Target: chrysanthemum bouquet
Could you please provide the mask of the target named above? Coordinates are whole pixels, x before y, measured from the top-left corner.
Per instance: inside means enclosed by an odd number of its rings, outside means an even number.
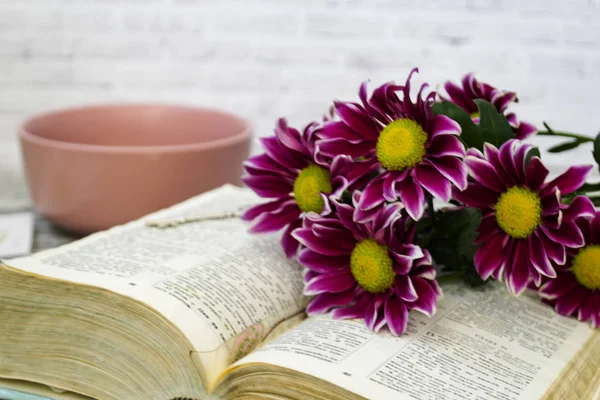
[[[245,164],[244,183],[268,201],[247,211],[243,218],[252,222],[252,232],[283,231],[281,242],[287,257],[296,257],[305,268],[305,295],[314,296],[306,309],[309,314],[331,312],[334,318],[363,318],[368,328],[377,331],[386,326],[396,336],[406,331],[409,311],[416,310],[431,316],[442,293],[438,281],[447,277],[462,277],[473,286],[491,279],[503,281],[511,294],[518,295],[528,289],[535,290],[561,314],[600,326],[600,215],[595,212],[594,199],[581,194],[600,189],[600,185],[584,183],[592,166],[574,166],[551,181],[537,149],[523,141],[535,133],[568,137],[569,141],[549,150],[562,152],[594,139],[551,130],[539,131],[507,109],[517,95],[477,81],[471,73],[463,78],[461,86],[446,82],[444,95],[439,95],[422,85],[414,101],[410,83],[413,70],[404,85],[384,84],[369,94],[366,83],[359,88],[359,102],[335,102],[330,115],[297,131],[283,119],[277,120],[275,135],[261,140],[266,153],[250,158]],[[600,139],[595,142],[600,158]]]

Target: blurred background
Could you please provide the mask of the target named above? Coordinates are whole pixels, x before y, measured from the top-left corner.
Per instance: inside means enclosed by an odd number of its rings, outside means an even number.
[[[448,79],[458,81],[467,72],[475,72],[478,78],[503,89],[516,90],[521,102],[514,108],[522,119],[540,125],[545,119],[555,128],[594,136],[600,129],[600,0],[163,0],[0,0],[0,177],[6,202],[25,194],[15,133],[18,123],[32,113],[81,104],[121,101],[153,101],[213,106],[239,113],[253,122],[257,136],[269,135],[276,118],[284,115],[296,126],[320,118],[334,99],[355,100],[360,82],[370,79],[373,85],[392,80],[403,82],[412,66],[420,67],[419,81],[428,81],[434,88]],[[589,147],[548,159],[555,166],[590,160]],[[544,146],[551,142],[537,139]]]

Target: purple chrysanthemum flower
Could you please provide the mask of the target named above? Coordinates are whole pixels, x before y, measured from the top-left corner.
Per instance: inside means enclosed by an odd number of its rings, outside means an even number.
[[[333,308],[333,318],[363,318],[368,328],[377,332],[386,324],[393,334],[399,335],[406,331],[409,310],[415,309],[430,316],[435,313],[437,300],[441,295],[441,291],[435,279],[436,274],[430,254],[425,250],[413,244],[414,229],[407,226],[408,216],[399,213],[401,206],[398,202],[380,206],[371,221],[364,223],[354,221],[355,208],[351,205],[341,204],[335,201],[336,212],[327,217],[309,213],[302,227],[292,233],[305,247],[299,254],[299,260],[307,269],[305,295],[316,295],[307,308],[307,314],[325,313]],[[355,191],[354,204],[358,201],[360,193]]]
[[[318,154],[315,144],[319,125],[315,123],[308,124],[302,133],[287,125],[286,119],[278,119],[274,136],[260,139],[266,153],[249,158],[244,164],[246,174],[241,180],[261,197],[273,199],[271,201],[253,207],[245,212],[242,219],[254,222],[250,232],[274,232],[286,227],[281,240],[285,252],[288,257],[294,256],[300,244],[290,235],[292,231],[301,226],[304,213],[313,212],[326,214],[330,211],[329,196],[339,197],[345,189],[351,189],[353,185],[362,186],[374,168],[367,163],[351,163],[349,157],[339,156],[333,159]]]
[[[458,137],[461,131],[459,124],[444,115],[432,115],[431,105],[436,93],[431,93],[424,98],[422,94],[427,85],[422,86],[415,103],[410,99],[410,79],[416,68],[410,74],[404,86],[386,84],[376,89],[368,100],[366,82],[362,85],[359,94],[362,104],[336,102],[336,111],[341,121],[326,122],[321,133],[324,139],[318,142],[321,153],[328,155],[345,154],[362,163],[367,162],[379,169],[381,173],[367,185],[357,206],[357,220],[364,222],[372,218],[378,206],[385,201],[394,202],[400,198],[412,218],[419,219],[424,212],[425,196],[423,189],[445,202],[450,199],[452,184],[464,190],[467,180],[467,172],[462,160],[465,150]],[[396,91],[402,92],[402,100],[397,96]]]
[[[456,104],[470,114],[473,120],[477,123],[479,122],[479,109],[473,100],[478,99],[484,100],[494,105],[499,112],[504,114],[512,128],[516,139],[524,140],[537,132],[535,125],[519,120],[515,113],[506,111],[511,102],[519,102],[516,93],[508,91],[499,90],[488,84],[480,82],[471,73],[462,78],[462,88],[449,81],[444,86],[450,101]]]
[[[579,219],[578,223],[584,236],[585,246],[579,249],[568,249],[567,254],[567,261],[564,266],[556,266],[557,278],[547,280],[539,289],[540,296],[553,306],[559,314],[567,316],[576,315],[579,321],[590,321],[594,328],[600,327],[600,212],[596,212],[592,219]]]
[[[584,245],[584,239],[576,221],[579,217],[593,215],[594,208],[588,197],[578,196],[568,205],[561,204],[561,195],[572,193],[582,185],[592,166],[578,166],[572,167],[552,181],[544,182],[549,172],[538,157],[532,157],[528,166],[526,157],[532,146],[513,139],[503,144],[499,150],[490,144],[485,145],[483,154],[478,150],[470,148],[465,159],[473,180],[465,191],[455,193],[454,198],[468,206],[477,207],[482,210],[482,219],[476,243],[482,244],[475,254],[474,263],[479,274],[484,280],[491,276],[498,280],[504,279],[510,292],[519,295],[531,281],[539,288],[543,277],[557,277],[552,262],[562,266],[566,260],[566,248],[576,248]]]

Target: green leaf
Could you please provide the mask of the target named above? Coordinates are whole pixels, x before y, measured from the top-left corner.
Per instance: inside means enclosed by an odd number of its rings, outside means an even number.
[[[528,168],[532,157],[537,156],[535,157],[541,158],[541,154],[539,148],[535,147],[533,147],[527,152],[525,162],[526,168]]]
[[[548,152],[553,153],[558,153],[573,149],[577,147],[582,143],[577,140],[574,141],[566,142],[556,145],[548,149]]]
[[[446,270],[461,271],[466,269],[473,260],[474,254],[478,247],[474,242],[477,236],[477,230],[481,222],[481,214],[479,210],[474,208],[463,208],[459,209],[442,211],[438,212],[436,222],[427,247],[437,264],[444,265]]]
[[[478,99],[474,100],[479,110],[480,118],[479,127],[480,135],[484,138],[485,142],[488,142],[499,148],[503,143],[515,137],[514,136],[512,129],[505,116],[498,112],[495,106],[485,100]]]
[[[462,132],[460,137],[463,142],[468,148],[473,147],[482,150],[485,141],[481,134],[477,125],[472,121],[471,117],[467,112],[457,105],[449,101],[445,100],[441,102],[433,105],[432,110],[435,115],[444,115],[456,121],[461,127]]]
[[[599,133],[594,140],[593,153],[593,155],[594,159],[599,166],[600,169],[600,133]]]

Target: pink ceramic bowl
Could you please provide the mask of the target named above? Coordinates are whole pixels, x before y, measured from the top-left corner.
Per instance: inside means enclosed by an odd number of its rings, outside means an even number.
[[[26,175],[31,195],[39,212],[60,226],[77,233],[90,233],[130,221],[226,183],[241,184],[242,163],[249,154],[251,131],[249,124],[238,116],[215,110],[166,105],[136,105],[92,106],[65,110],[36,116],[26,121],[20,129],[19,134]]]

